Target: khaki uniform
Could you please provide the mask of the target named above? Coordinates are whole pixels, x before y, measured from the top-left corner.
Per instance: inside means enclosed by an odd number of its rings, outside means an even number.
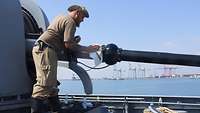
[[[55,18],[55,19],[50,25],[47,30],[48,31],[46,31],[40,36],[39,40],[43,41],[44,42],[53,48],[58,52],[64,48],[64,42],[70,42],[74,41],[74,36],[76,29],[76,24],[74,20],[69,16],[62,15]]]
[[[76,29],[76,25],[74,20],[69,16],[61,15],[56,18],[48,28],[39,38],[37,42],[41,41],[48,46],[41,48],[38,45],[33,47],[32,53],[36,68],[36,76],[37,76],[36,80],[37,80],[36,84],[34,84],[32,95],[33,98],[46,98],[58,95],[57,78],[57,62],[58,58],[57,57],[57,53],[64,49],[64,43],[65,41],[69,41],[69,42],[73,40]]]

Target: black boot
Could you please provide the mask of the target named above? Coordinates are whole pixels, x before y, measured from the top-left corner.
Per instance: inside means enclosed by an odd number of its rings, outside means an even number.
[[[54,97],[49,97],[48,100],[49,106],[51,107],[51,111],[58,113],[61,113],[61,106],[58,96],[52,96]]]
[[[48,104],[47,100],[43,100],[35,98],[32,98],[31,103],[31,113],[47,113],[48,111]]]

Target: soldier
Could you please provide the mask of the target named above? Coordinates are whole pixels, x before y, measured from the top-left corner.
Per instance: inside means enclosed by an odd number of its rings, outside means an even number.
[[[57,55],[62,51],[71,50],[75,52],[77,51],[94,52],[98,50],[99,49],[99,45],[82,46],[83,45],[78,44],[80,40],[80,38],[75,38],[76,27],[79,27],[80,23],[83,22],[84,18],[89,18],[89,14],[85,7],[84,7],[77,5],[73,5],[68,8],[68,15],[63,15],[56,17],[46,30],[39,38],[36,42],[34,47],[32,51],[33,57],[35,63],[36,71],[36,82],[33,87],[32,98],[32,113],[43,113],[48,111],[49,105],[51,109],[51,111],[59,113],[60,111],[60,107],[58,97],[58,93],[59,91],[57,81]]]

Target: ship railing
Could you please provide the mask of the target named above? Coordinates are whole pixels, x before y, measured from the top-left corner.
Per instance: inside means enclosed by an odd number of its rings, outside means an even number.
[[[61,101],[64,102],[81,102],[85,101],[89,102],[100,103],[106,106],[108,109],[113,110],[122,110],[125,112],[130,111],[133,109],[138,109],[142,110],[149,107],[150,105],[159,106],[163,106],[168,107],[172,109],[179,110],[186,110],[184,111],[190,110],[194,111],[192,110],[200,111],[200,97],[198,96],[166,96],[148,95],[116,95],[98,94],[87,95],[81,94],[69,94],[65,95],[61,95],[59,96]]]

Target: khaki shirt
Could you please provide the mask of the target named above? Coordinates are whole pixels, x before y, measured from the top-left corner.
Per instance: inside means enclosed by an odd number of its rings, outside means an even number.
[[[41,40],[47,44],[52,47],[57,51],[63,50],[64,48],[64,42],[68,41],[70,41],[68,42],[73,41],[76,29],[76,24],[74,20],[68,15],[69,16],[63,15],[59,15],[61,16],[56,17],[47,29],[47,31],[46,31],[40,36],[38,40]]]

